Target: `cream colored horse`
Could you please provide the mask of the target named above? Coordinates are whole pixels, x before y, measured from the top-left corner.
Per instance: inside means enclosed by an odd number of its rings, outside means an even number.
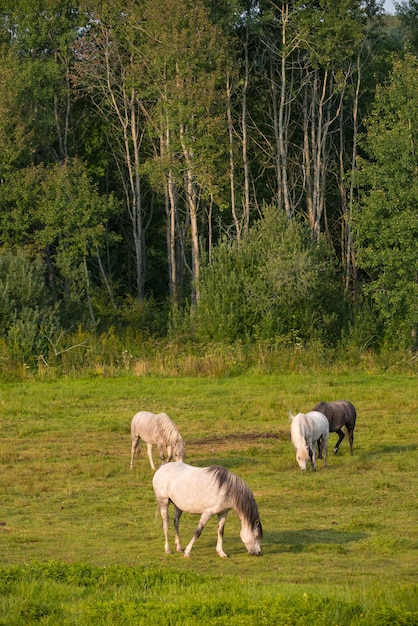
[[[174,522],[176,547],[178,552],[183,552],[179,536],[179,522],[183,511],[201,516],[194,534],[192,538],[184,550],[184,556],[189,557],[194,543],[200,535],[209,519],[216,514],[218,518],[218,535],[216,549],[219,556],[223,558],[228,557],[223,550],[223,535],[226,518],[229,510],[234,509],[241,521],[240,537],[250,555],[257,555],[261,553],[260,543],[263,535],[262,527],[256,502],[251,491],[242,479],[220,466],[212,466],[204,468],[194,467],[180,462],[163,465],[156,472],[153,477],[153,486],[163,523],[163,528],[165,540],[165,553],[171,554],[168,539],[168,508],[171,501],[175,508]]]
[[[169,462],[173,457],[175,461],[183,461],[185,457],[185,448],[183,439],[176,427],[166,413],[154,414],[150,412],[143,411],[137,413],[133,418],[131,422],[131,459],[130,468],[132,469],[134,465],[134,459],[135,453],[139,453],[139,447],[141,438],[147,445],[147,452],[151,468],[155,471],[155,467],[152,456],[152,446],[157,445],[161,461],[165,462],[164,451],[165,447],[167,450],[167,461]]]
[[[311,411],[306,414],[300,413],[295,416],[290,415],[291,423],[291,440],[296,451],[296,460],[301,470],[306,470],[306,463],[309,458],[311,462],[312,470],[315,471],[316,467],[315,463],[316,459],[315,442],[318,442],[319,456],[323,455],[325,468],[327,455],[329,434],[329,424],[327,418],[323,414],[318,411]]]

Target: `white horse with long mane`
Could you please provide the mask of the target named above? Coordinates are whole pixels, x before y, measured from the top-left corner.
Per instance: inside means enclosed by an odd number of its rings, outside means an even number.
[[[167,462],[169,462],[173,457],[175,461],[183,461],[185,457],[185,448],[183,439],[178,430],[167,414],[163,413],[155,414],[145,411],[137,413],[132,419],[131,424],[131,459],[130,468],[132,469],[134,465],[134,459],[135,453],[139,453],[139,447],[141,438],[147,445],[147,452],[151,468],[155,471],[155,467],[152,456],[152,446],[157,445],[158,450],[161,461],[164,463],[165,459],[164,454],[164,448],[167,448]]]
[[[260,544],[263,532],[256,502],[250,489],[242,479],[220,466],[213,466],[202,468],[192,466],[181,462],[162,465],[153,476],[153,486],[162,519],[165,542],[165,554],[171,554],[168,539],[168,506],[171,501],[175,508],[174,522],[176,547],[178,552],[183,552],[185,557],[189,557],[194,543],[200,535],[209,519],[214,515],[218,515],[218,532],[216,550],[219,556],[223,558],[228,557],[223,550],[223,535],[226,518],[228,513],[231,509],[235,510],[241,522],[240,538],[250,554],[257,555],[261,554]],[[201,516],[194,534],[191,540],[183,551],[179,536],[179,522],[183,511]]]
[[[329,423],[327,417],[318,411],[311,411],[305,414],[300,413],[295,416],[290,415],[291,423],[291,440],[296,451],[296,460],[301,470],[306,470],[306,463],[309,458],[311,462],[312,470],[315,471],[316,452],[314,443],[318,441],[319,459],[322,455],[324,459],[324,468],[326,464],[329,434]]]

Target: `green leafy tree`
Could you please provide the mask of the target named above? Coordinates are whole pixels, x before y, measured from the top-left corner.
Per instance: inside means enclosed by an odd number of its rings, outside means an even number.
[[[79,12],[69,0],[22,0],[15,2],[0,0],[0,39],[2,43],[0,63],[2,86],[0,98],[0,147],[5,138],[1,136],[2,126],[16,145],[13,150],[14,162],[19,166],[42,162],[57,162],[74,154],[74,134],[76,124],[73,115],[73,101],[70,82],[71,67],[74,61],[73,44],[83,23],[79,22]]]
[[[75,306],[79,315],[87,302],[92,322],[94,317],[90,293],[91,291],[89,261],[97,256],[97,251],[105,239],[107,219],[117,208],[112,196],[101,196],[89,177],[84,164],[75,158],[60,165],[31,167],[15,172],[1,188],[0,199],[3,209],[0,215],[0,235],[4,248],[11,250],[26,249],[29,258],[43,257],[50,290],[56,301],[61,301],[63,308],[71,309]]]
[[[396,14],[400,19],[403,26],[404,31],[403,35],[405,40],[411,45],[415,53],[418,54],[418,0],[407,0],[409,1],[395,2]]]
[[[372,300],[387,340],[397,345],[401,342],[409,346],[416,344],[416,334],[418,326],[418,221],[417,217],[418,195],[418,129],[416,121],[418,117],[418,59],[408,54],[404,60],[395,61],[389,83],[378,88],[373,110],[367,120],[367,132],[363,147],[367,156],[359,161],[359,180],[361,187],[360,204],[353,217],[356,239],[358,265],[366,277],[364,291]]]

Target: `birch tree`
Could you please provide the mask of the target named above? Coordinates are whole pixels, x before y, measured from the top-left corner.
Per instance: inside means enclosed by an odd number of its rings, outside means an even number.
[[[181,224],[189,223],[190,241],[181,240],[181,249],[185,252],[190,248],[190,258],[184,253],[184,262],[190,273],[192,304],[196,303],[199,298],[198,290],[204,219],[201,206],[211,198],[219,199],[218,161],[227,150],[225,112],[225,95],[223,69],[225,65],[225,48],[221,45],[222,33],[211,21],[209,13],[202,2],[171,0],[166,1],[156,0],[146,4],[144,8],[147,42],[143,49],[145,73],[143,79],[147,85],[153,104],[150,131],[154,138],[156,160],[154,166],[159,167],[165,187],[165,194],[167,205],[168,253],[172,295],[175,300],[178,258],[175,246],[177,238],[182,236]],[[165,18],[167,11],[171,14],[169,23]]]
[[[318,7],[312,6],[301,12],[301,21],[308,35],[304,49],[304,64],[303,73],[304,97],[301,111],[303,122],[303,167],[304,171],[307,215],[313,233],[318,239],[326,224],[326,202],[328,178],[335,158],[333,135],[338,132],[338,123],[348,80],[352,73],[359,45],[363,38],[363,30],[358,2],[354,0],[324,0]]]
[[[145,294],[145,273],[146,265],[145,242],[146,217],[142,194],[142,185],[141,168],[144,158],[142,154],[145,123],[140,103],[141,95],[138,90],[138,58],[137,53],[142,35],[141,31],[135,28],[136,21],[141,21],[135,15],[137,8],[135,2],[114,3],[106,5],[94,2],[85,3],[84,10],[89,19],[83,34],[78,41],[77,54],[78,60],[75,77],[76,87],[81,91],[85,90],[90,96],[97,113],[105,120],[112,140],[110,144],[124,194],[126,211],[129,219],[134,250],[136,291],[137,297],[141,302]]]

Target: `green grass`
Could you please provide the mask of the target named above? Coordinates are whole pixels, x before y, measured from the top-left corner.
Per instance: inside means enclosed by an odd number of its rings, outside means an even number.
[[[418,387],[416,377],[410,374],[330,373],[317,374],[249,375],[227,378],[177,378],[125,376],[117,378],[0,383],[0,624],[150,624],[340,624],[415,624],[418,620],[418,523],[417,504],[418,434]],[[187,461],[200,466],[218,462],[243,478],[254,492],[265,531],[261,558],[249,557],[239,538],[239,520],[231,511],[225,527],[224,548],[230,559],[222,561],[216,554],[216,519],[212,519],[194,546],[191,558],[164,554],[162,530],[151,485],[152,473],[143,447],[133,471],[129,470],[130,443],[129,426],[134,412],[139,410],[166,411],[176,423],[186,442]],[[288,412],[307,411],[320,399],[351,399],[358,411],[353,458],[344,440],[339,457],[330,456],[326,470],[319,460],[317,473],[299,471],[289,437]],[[180,529],[184,544],[190,539],[198,518],[183,514]]]

